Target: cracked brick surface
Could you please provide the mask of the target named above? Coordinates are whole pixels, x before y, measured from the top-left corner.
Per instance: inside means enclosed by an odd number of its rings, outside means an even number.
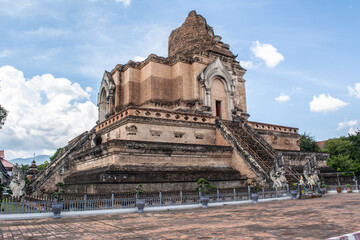
[[[210,208],[173,211],[155,212],[110,215],[96,216],[72,217],[57,219],[50,218],[26,220],[0,221],[0,236],[4,239],[324,239],[360,230],[360,193],[334,194],[319,198],[303,200],[292,200],[268,202],[256,204],[244,204]]]

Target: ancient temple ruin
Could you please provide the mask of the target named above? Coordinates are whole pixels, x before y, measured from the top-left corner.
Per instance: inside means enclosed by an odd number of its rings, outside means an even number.
[[[197,179],[201,177],[208,179],[219,188],[245,188],[251,179],[256,179],[268,186],[280,186],[286,183],[290,176],[296,178],[296,172],[302,172],[307,162],[317,162],[313,172],[325,167],[328,154],[299,152],[300,135],[297,128],[250,121],[247,109],[244,75],[246,71],[235,58],[237,57],[207,23],[205,18],[192,11],[181,26],[171,32],[168,44],[168,57],[162,57],[152,54],[143,61],[116,65],[114,69],[104,73],[98,96],[99,119],[95,127],[72,140],[61,151],[57,158],[47,167],[32,179],[29,186],[34,191],[51,191],[57,182],[64,182],[66,192],[91,193],[128,192],[134,190],[137,184],[143,183],[147,191],[166,191],[193,190]]]

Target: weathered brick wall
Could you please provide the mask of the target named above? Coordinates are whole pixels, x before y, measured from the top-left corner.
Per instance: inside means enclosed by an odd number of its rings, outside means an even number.
[[[281,133],[274,131],[263,131],[257,130],[257,131],[274,149],[279,150],[290,150],[299,151],[300,149],[299,142],[300,136],[299,134],[287,133]]]
[[[295,169],[301,172],[307,161],[315,157],[317,161],[318,165],[318,169],[326,171],[335,171],[327,166],[326,164],[328,157],[329,159],[329,155],[328,153],[314,152],[310,152],[290,151],[280,151],[283,155],[284,159]]]
[[[168,47],[168,55],[170,56],[174,55],[178,53],[184,53],[189,52],[195,50],[204,50],[211,47],[214,41],[213,42],[214,33],[212,28],[206,24],[206,19],[199,15],[195,11],[191,11],[182,26],[177,29],[173,30],[169,38]]]
[[[148,189],[152,191],[168,191],[193,190],[195,182],[201,177],[205,178],[222,188],[238,188],[246,186],[247,177],[234,168],[232,164],[232,148],[228,146],[202,145],[178,144],[147,142],[125,141],[113,140],[77,155],[79,156],[74,160],[73,170],[64,178],[66,186],[67,192],[77,192],[100,193],[115,191],[121,191],[123,192],[132,191],[138,183],[146,183]]]

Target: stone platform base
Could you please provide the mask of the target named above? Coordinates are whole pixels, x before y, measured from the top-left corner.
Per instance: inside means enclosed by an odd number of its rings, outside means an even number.
[[[196,181],[200,178],[204,178],[210,181],[214,185],[220,189],[242,188],[247,189],[247,177],[236,170],[228,167],[173,167],[127,166],[119,166],[114,165],[106,167],[77,172],[65,178],[65,184],[64,188],[67,193],[117,193],[134,192],[137,185],[141,183],[145,192],[154,192],[193,191],[196,187]]]

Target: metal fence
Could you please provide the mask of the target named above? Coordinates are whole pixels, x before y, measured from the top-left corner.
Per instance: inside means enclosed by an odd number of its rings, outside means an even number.
[[[63,206],[63,211],[77,211],[96,210],[113,209],[134,208],[136,204],[136,195],[132,193],[125,193],[120,194],[100,194],[102,195],[88,194],[83,195],[75,194],[68,194],[64,195],[62,200]],[[52,212],[52,205],[54,202],[52,197],[45,195],[40,197],[27,196],[15,197],[10,197],[4,196],[0,199],[1,209],[0,214],[38,213]],[[146,207],[169,206],[195,204],[200,203],[200,196],[202,195],[195,191],[181,191],[179,192],[169,192],[147,193],[143,194],[140,198],[145,199]],[[248,191],[241,189],[219,189],[215,192],[207,195],[210,199],[209,203],[236,201],[246,201],[250,199],[250,187]],[[290,195],[288,187],[281,189],[263,189],[259,192],[259,199],[265,199],[281,197]]]
[[[354,172],[335,172],[331,173],[323,173],[319,174],[320,180],[323,184],[327,185],[327,189],[334,192],[337,187],[341,187],[343,189],[347,188],[351,188],[353,190],[359,190],[359,181],[356,176]]]
[[[134,208],[136,204],[136,193],[115,193],[113,194],[64,194],[61,201],[63,204],[63,211],[79,211],[94,210],[115,209]],[[51,194],[45,194],[41,196],[25,196],[17,197],[3,196],[0,200],[0,214],[39,213],[44,213],[51,212],[54,200]],[[193,191],[180,191],[178,192],[159,192],[143,193],[140,198],[145,200],[147,207],[168,206],[195,204],[200,203],[200,193]],[[250,187],[247,189],[218,189],[214,192],[207,195],[210,198],[209,203],[236,201],[248,201],[250,198]],[[286,187],[279,189],[266,189],[262,188],[259,192],[259,199],[268,199],[289,196],[289,187],[287,184]],[[345,192],[347,187],[359,192],[359,186],[356,180],[355,184],[349,185],[341,185]],[[338,185],[329,185],[327,190],[334,191]]]

